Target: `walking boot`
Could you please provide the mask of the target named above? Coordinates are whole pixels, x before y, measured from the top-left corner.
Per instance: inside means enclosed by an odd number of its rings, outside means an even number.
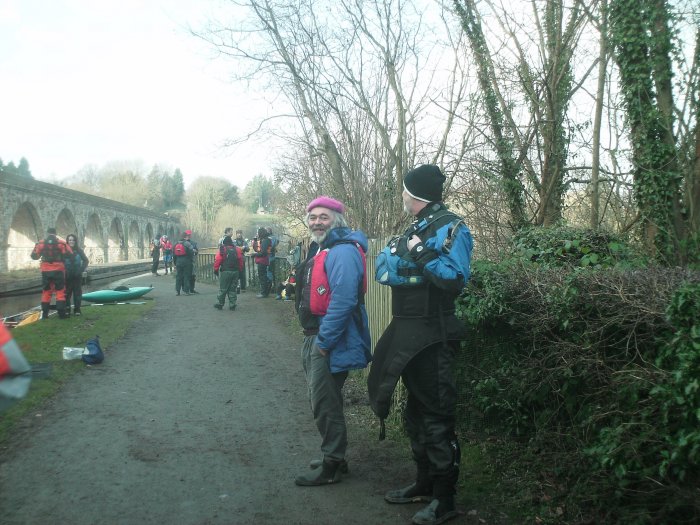
[[[340,463],[339,467],[341,474],[349,474],[349,469],[347,461],[344,458]],[[315,459],[310,461],[309,466],[311,469],[315,469],[321,467],[323,463],[323,459]]]
[[[385,501],[392,503],[401,504],[423,502],[430,502],[433,500],[432,491],[433,493],[432,486],[427,482],[415,482],[410,485],[400,489],[392,490],[386,493],[384,497]]]
[[[445,496],[431,500],[432,502],[414,515],[411,522],[416,525],[438,525],[458,516],[458,513],[455,507],[453,496]]]
[[[41,308],[42,314],[41,319],[48,319],[49,317],[49,313],[50,303],[41,302]]]
[[[313,469],[300,475],[295,478],[295,484],[302,486],[318,486],[337,483],[341,481],[341,472],[340,467],[341,463],[336,461],[324,460],[320,468]]]
[[[213,307],[219,310],[221,310],[223,309],[223,305],[219,303],[216,303],[212,306],[215,306]]]

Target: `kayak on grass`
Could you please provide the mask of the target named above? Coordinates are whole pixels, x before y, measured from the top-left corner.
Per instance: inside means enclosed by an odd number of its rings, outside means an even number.
[[[120,286],[112,289],[99,290],[83,294],[82,299],[86,301],[97,303],[122,302],[140,297],[151,291],[154,287],[132,287]]]
[[[39,320],[41,316],[41,311],[36,307],[21,313],[6,317],[2,318],[2,324],[8,328],[12,328],[16,327],[23,326],[30,324]]]

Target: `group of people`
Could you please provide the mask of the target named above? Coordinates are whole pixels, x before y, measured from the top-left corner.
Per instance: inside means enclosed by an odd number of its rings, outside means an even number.
[[[422,165],[404,174],[402,194],[404,209],[414,220],[403,234],[394,238],[377,258],[376,281],[392,287],[392,320],[372,350],[365,302],[367,237],[361,230],[352,230],[346,221],[344,203],[324,195],[309,202],[305,221],[312,239],[306,257],[277,289],[277,297],[293,298],[304,336],[301,355],[313,416],[321,438],[321,458],[314,459],[294,481],[299,486],[317,486],[338,483],[349,470],[345,455],[348,443],[342,391],[350,370],[366,368],[373,361],[367,382],[370,405],[381,421],[381,439],[394,390],[400,378],[408,392],[404,420],[416,469],[415,479],[405,487],[388,491],[384,499],[392,504],[428,503],[413,516],[413,523],[421,525],[441,524],[457,515],[454,499],[459,472],[460,448],[455,431],[456,385],[452,369],[460,341],[465,337],[463,324],[456,319],[454,302],[469,279],[473,237],[461,218],[447,209],[442,201],[445,176],[436,165]],[[220,281],[215,308],[222,310],[228,297],[230,311],[236,309],[237,293],[246,289],[244,254],[252,250],[260,283],[259,297],[269,296],[274,276],[270,274],[276,246],[270,229],[260,228],[250,247],[239,230],[226,228],[215,257],[214,272]],[[80,315],[80,279],[88,261],[74,234],[62,241],[50,227],[47,238],[36,244],[31,258],[40,259],[43,283],[42,314],[47,318],[51,294],[56,293],[56,307],[61,318],[69,316],[72,295],[75,315]],[[176,272],[176,295],[195,293],[194,262],[199,249],[187,229],[180,240],[169,248],[167,237],[160,237],[159,250],[171,250]]]
[[[196,281],[196,259],[199,251],[197,243],[192,238],[192,231],[188,229],[184,231],[179,240],[174,244],[172,249],[173,263],[175,267],[175,289],[177,297],[182,294],[187,295],[198,293],[195,289]]]
[[[196,275],[196,257],[198,253],[198,245],[192,238],[192,230],[186,229],[179,240],[174,245],[167,235],[158,234],[150,243],[149,249],[152,259],[151,273],[155,276],[160,276],[158,271],[162,254],[165,274],[176,275],[175,288],[177,296],[197,293],[195,289]]]
[[[174,273],[173,266],[173,245],[167,235],[161,235],[159,234],[150,242],[149,251],[152,258],[152,262],[151,273],[155,276],[161,276],[158,272],[160,264],[160,259],[162,254],[165,275]]]
[[[79,244],[77,235],[69,234],[65,240],[58,236],[55,228],[48,228],[46,238],[36,243],[31,255],[32,260],[40,260],[40,268],[42,279],[42,291],[41,302],[42,320],[49,317],[52,296],[55,296],[55,307],[61,320],[70,317],[72,304],[72,315],[81,316],[82,292],[82,285],[83,275],[89,263],[89,259]]]
[[[346,458],[347,432],[343,408],[342,388],[350,370],[364,368],[373,361],[367,383],[371,408],[380,419],[383,439],[384,421],[389,414],[391,397],[400,377],[408,392],[404,420],[416,469],[415,481],[404,487],[388,491],[384,499],[391,504],[428,503],[413,516],[413,524],[436,525],[457,516],[454,498],[459,474],[460,449],[455,430],[456,384],[452,368],[460,340],[465,337],[463,325],[456,319],[454,302],[469,278],[472,247],[471,233],[460,217],[448,210],[442,201],[444,175],[436,165],[422,165],[404,174],[402,195],[404,210],[415,219],[403,234],[393,239],[378,258],[376,280],[392,288],[392,320],[377,342],[373,356],[364,299],[367,281],[365,256],[368,244],[365,233],[348,227],[344,203],[326,196],[315,198],[307,207],[306,223],[312,239],[306,260],[299,264],[295,278],[298,289],[295,304],[304,335],[301,356],[308,387],[312,412],[321,440],[322,458],[311,460],[309,468],[295,478],[295,483],[304,487],[338,483],[349,470]]]
[[[267,227],[259,227],[257,234],[252,241],[252,250],[259,280],[260,290],[256,297],[261,298],[269,297],[271,292],[274,280],[274,263],[278,241],[271,228]]]

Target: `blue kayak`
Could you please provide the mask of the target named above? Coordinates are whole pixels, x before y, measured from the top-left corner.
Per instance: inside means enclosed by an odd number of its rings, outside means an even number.
[[[114,289],[99,290],[83,294],[82,299],[86,301],[98,303],[123,302],[141,297],[151,291],[154,287],[131,287],[121,286]]]

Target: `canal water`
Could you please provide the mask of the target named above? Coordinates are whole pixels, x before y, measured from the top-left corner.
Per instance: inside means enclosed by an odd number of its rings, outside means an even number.
[[[7,297],[3,296],[0,297],[0,318],[9,317],[40,306],[41,296],[41,291],[37,290],[27,294]],[[136,274],[127,276],[109,277],[91,282],[82,286],[83,293],[97,290],[110,289],[122,285],[128,285],[130,280],[141,275],[150,275],[150,272],[143,274]]]

